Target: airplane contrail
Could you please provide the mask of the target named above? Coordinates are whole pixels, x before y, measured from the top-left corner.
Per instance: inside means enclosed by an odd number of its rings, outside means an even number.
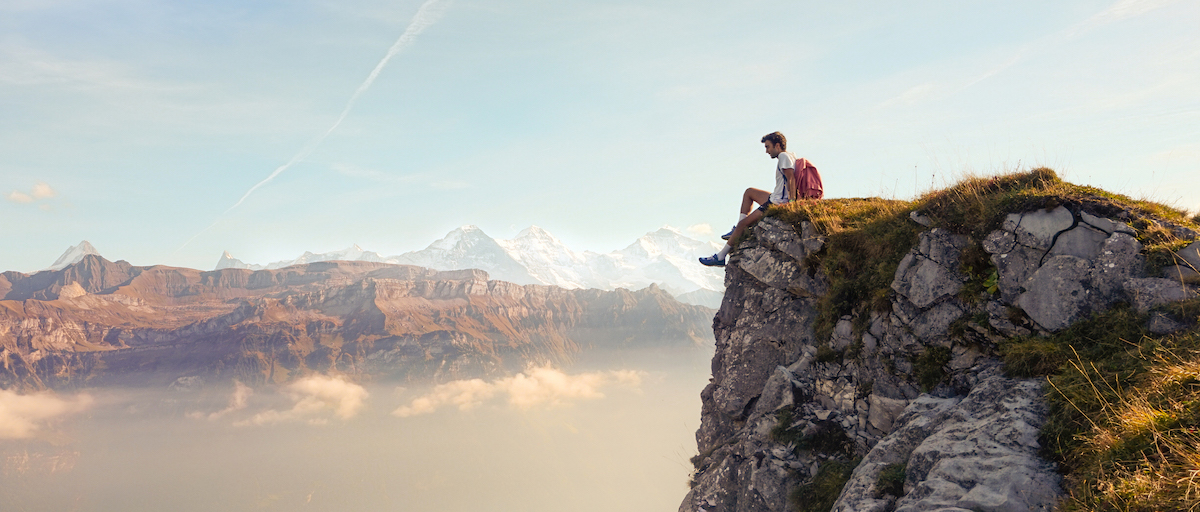
[[[426,0],[419,8],[402,35],[395,41],[384,56],[350,97],[338,118],[328,129],[308,143],[286,163],[278,167],[269,175],[246,191],[236,203],[223,212],[218,219],[242,204],[252,193],[278,176],[292,166],[302,161],[326,139],[345,119],[359,97],[369,89],[389,60],[411,44],[421,32],[437,21],[445,11],[445,4],[449,0]],[[215,225],[218,221],[214,223],[199,232],[182,245],[176,252],[186,246],[197,237]]]

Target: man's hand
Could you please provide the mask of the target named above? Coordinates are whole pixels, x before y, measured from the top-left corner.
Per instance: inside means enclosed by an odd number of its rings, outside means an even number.
[[[784,169],[783,171],[785,174],[787,181],[788,202],[796,201],[800,199],[797,194],[797,185],[795,181],[795,176],[794,169]]]

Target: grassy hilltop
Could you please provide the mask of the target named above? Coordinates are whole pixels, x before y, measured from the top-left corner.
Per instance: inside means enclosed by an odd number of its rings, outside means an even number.
[[[1044,377],[1052,415],[1042,433],[1043,455],[1059,464],[1068,492],[1064,510],[1189,510],[1200,507],[1200,327],[1200,299],[1165,306],[1158,310],[1190,326],[1170,335],[1151,335],[1145,328],[1147,317],[1122,304],[1053,335],[1007,338],[998,348],[1010,376]],[[962,267],[971,278],[959,297],[968,304],[979,304],[996,294],[996,269],[979,243],[1011,213],[1065,206],[1124,222],[1134,228],[1146,254],[1147,275],[1158,275],[1163,266],[1177,264],[1174,252],[1191,243],[1176,236],[1179,227],[1200,231],[1200,219],[1175,208],[1064,182],[1051,169],[1041,169],[993,177],[972,177],[909,202],[871,198],[799,202],[771,209],[770,214],[796,225],[810,220],[827,239],[825,249],[805,261],[810,270],[822,270],[830,281],[829,293],[821,299],[816,327],[817,337],[827,339],[840,316],[851,314],[862,323],[871,311],[889,308],[892,281],[898,265],[925,228],[912,220],[909,215],[925,216],[927,224],[969,237],[971,242],[961,257]]]

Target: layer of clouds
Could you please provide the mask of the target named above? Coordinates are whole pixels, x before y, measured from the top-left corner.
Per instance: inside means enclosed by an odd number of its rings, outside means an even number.
[[[246,420],[235,423],[235,425],[263,425],[283,422],[302,421],[312,424],[326,424],[331,416],[344,420],[348,420],[356,416],[364,407],[364,402],[369,395],[366,389],[341,377],[315,375],[295,381],[284,388],[283,393],[294,402],[292,409],[282,410],[270,409],[258,413]],[[236,403],[237,391],[235,390],[233,403]]]
[[[452,406],[464,411],[478,406],[491,399],[506,396],[509,406],[524,410],[540,407],[551,407],[564,405],[582,400],[591,400],[603,398],[602,388],[613,385],[637,389],[641,384],[644,373],[628,370],[584,373],[571,375],[550,367],[535,367],[511,377],[489,382],[478,379],[454,381],[436,386],[433,390],[412,400],[409,404],[396,409],[392,414],[401,418],[431,413],[441,408]]]
[[[9,439],[26,438],[33,435],[50,421],[77,413],[89,408],[95,402],[90,395],[81,394],[68,398],[62,398],[50,392],[42,392],[25,395],[9,390],[0,390],[0,439]]]

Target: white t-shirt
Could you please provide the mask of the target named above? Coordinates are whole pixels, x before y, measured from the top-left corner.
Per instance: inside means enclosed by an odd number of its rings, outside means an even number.
[[[777,170],[775,174],[776,184],[774,191],[770,196],[770,200],[772,204],[784,204],[788,202],[787,179],[784,169],[795,169],[796,156],[790,152],[784,151],[777,156]]]

